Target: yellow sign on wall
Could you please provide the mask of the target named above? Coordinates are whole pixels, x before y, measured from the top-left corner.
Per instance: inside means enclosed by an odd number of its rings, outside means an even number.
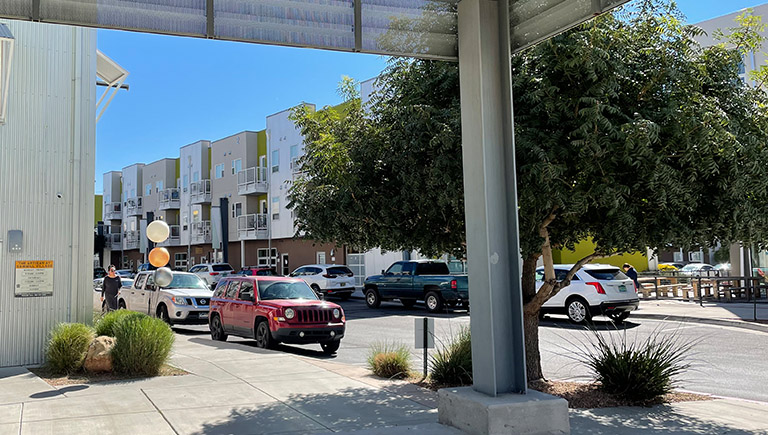
[[[15,261],[15,297],[31,297],[52,296],[53,292],[53,270],[54,262],[50,260],[44,260],[40,261]]]

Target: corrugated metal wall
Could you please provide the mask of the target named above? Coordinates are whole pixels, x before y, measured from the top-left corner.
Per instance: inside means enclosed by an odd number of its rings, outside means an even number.
[[[48,332],[57,322],[88,321],[92,318],[92,274],[94,195],[96,30],[55,25],[2,20],[14,34],[16,43],[11,75],[7,123],[0,126],[0,240],[6,239],[8,230],[22,230],[24,234],[22,253],[9,253],[7,243],[0,244],[0,366],[37,364],[43,362],[44,348]],[[14,298],[15,264],[16,260],[54,260],[54,285],[52,297]]]

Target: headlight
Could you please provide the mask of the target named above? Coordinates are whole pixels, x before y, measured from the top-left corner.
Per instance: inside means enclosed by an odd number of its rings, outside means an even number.
[[[293,319],[295,316],[295,311],[291,308],[287,308],[284,314],[286,319]]]
[[[183,297],[178,297],[174,296],[172,299],[175,305],[188,305],[186,299]]]
[[[340,319],[341,314],[340,310],[338,308],[334,308],[333,311],[333,317],[338,319],[339,317]]]

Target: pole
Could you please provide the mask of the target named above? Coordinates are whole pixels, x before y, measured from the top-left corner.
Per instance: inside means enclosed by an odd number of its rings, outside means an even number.
[[[219,208],[221,224],[221,238],[223,258],[224,263],[229,263],[229,251],[228,247],[229,241],[229,212],[228,198],[222,197],[220,200],[220,206]]]
[[[187,188],[188,208],[188,217],[187,222],[188,240],[186,266],[188,272],[190,268],[191,248],[192,224],[192,214],[191,191],[191,186],[190,188],[191,178],[192,160],[191,156],[188,156],[188,173],[187,186],[182,186]],[[183,176],[182,181],[183,183]]]
[[[426,378],[428,374],[428,318],[424,316],[423,321],[423,340],[424,346],[423,365],[424,377]]]

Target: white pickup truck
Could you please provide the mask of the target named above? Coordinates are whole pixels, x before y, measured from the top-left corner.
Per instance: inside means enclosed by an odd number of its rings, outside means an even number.
[[[207,324],[210,300],[213,294],[206,282],[201,279],[195,274],[182,272],[173,272],[173,280],[168,286],[159,288],[154,283],[154,271],[138,273],[132,287],[123,287],[118,294],[118,308],[140,312],[150,315],[154,315],[170,324]]]

